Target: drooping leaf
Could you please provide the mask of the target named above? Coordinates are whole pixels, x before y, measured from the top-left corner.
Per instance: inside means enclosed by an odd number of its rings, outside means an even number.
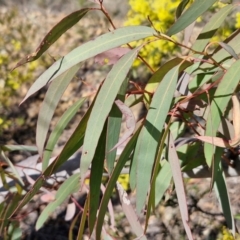
[[[20,145],[0,145],[0,148],[4,151],[26,151],[33,152],[37,152],[37,148],[36,146]]]
[[[38,117],[36,135],[36,142],[38,149],[38,151],[41,158],[42,156],[45,143],[47,135],[53,114],[54,114],[55,110],[60,99],[70,82],[78,70],[80,66],[76,65],[71,68],[65,72],[52,82],[46,94],[39,112]]]
[[[120,183],[117,182],[116,184],[116,188],[118,191],[118,193],[122,207],[122,209],[126,217],[127,218],[132,230],[136,235],[137,237],[142,239],[143,240],[147,240],[142,227],[139,220],[138,216],[137,216],[135,211],[128,196],[128,195],[123,188]]]
[[[176,14],[175,12],[176,16],[177,20],[181,15],[185,8],[189,2],[191,0],[182,0],[178,6],[176,10]]]
[[[104,217],[106,212],[108,203],[117,180],[124,166],[135,146],[139,133],[140,127],[134,134],[125,147],[116,164],[111,174],[108,182],[103,196],[101,202],[99,209],[95,231],[96,229],[96,240],[100,240],[102,227],[104,221]]]
[[[160,170],[160,171],[157,176],[155,186],[155,202],[156,206],[160,202],[169,186],[172,178],[172,174],[169,162],[168,161],[164,161]]]
[[[156,90],[159,84],[167,73],[171,69],[182,62],[184,60],[181,58],[177,57],[167,62],[160,67],[152,76],[148,82],[145,88],[144,99],[144,103],[148,109],[151,101],[151,97],[149,93],[146,92],[154,93]]]
[[[80,167],[81,171],[81,176],[83,176],[87,170],[92,160],[95,153],[97,144],[104,125],[104,123],[112,107],[113,103],[122,84],[127,75],[130,68],[140,48],[135,48],[137,49],[132,50],[125,55],[115,64],[105,80],[96,98],[95,105],[94,103],[93,109],[88,122],[84,140],[83,151]]]
[[[114,146],[117,142],[119,138],[121,127],[122,118],[122,114],[118,107],[114,104],[109,114],[108,121],[107,139],[106,146],[106,160],[109,174],[113,170],[115,158],[116,160],[117,149],[110,151]],[[123,83],[117,95],[117,99],[118,99],[124,102],[125,98],[125,95],[128,84],[128,79],[126,78]]]
[[[215,179],[214,183],[214,187],[217,197],[218,200],[222,209],[225,219],[227,223],[228,228],[231,229],[232,232],[235,236],[235,230],[236,232],[234,218],[232,212],[231,205],[229,197],[228,190],[225,179],[224,173],[222,167],[221,161],[222,149],[218,148],[216,150],[216,155],[215,162],[216,160],[214,172]]]
[[[65,145],[60,154],[54,162],[48,166],[44,173],[45,176],[49,176],[58,168],[82,146],[85,133],[89,117],[91,113],[95,100],[94,100],[83,117],[79,123],[77,127]]]
[[[24,183],[18,172],[15,167],[11,161],[5,154],[1,149],[0,151],[0,156],[5,160],[7,164],[10,168],[12,172],[18,181],[24,186]]]
[[[28,62],[34,61],[35,60],[39,58],[52,44],[60,38],[62,34],[63,34],[69,29],[77,23],[88,11],[93,10],[92,8],[86,8],[74,12],[65,17],[51,29],[48,33],[43,39],[38,47],[35,51],[35,52],[27,56],[19,61],[13,69],[14,69]]]
[[[81,240],[83,239],[83,235],[85,227],[85,223],[87,218],[88,208],[89,210],[88,206],[89,202],[89,194],[88,194],[84,205],[84,209],[81,217],[80,226],[79,225],[77,240]]]
[[[62,58],[57,61],[38,78],[30,88],[27,94],[22,102],[23,102],[32,95],[48,83],[73,66],[83,61],[115,47],[134,41],[154,35],[155,33],[154,29],[148,27],[140,26],[130,26],[128,27],[124,27],[105,34],[98,37],[94,40],[88,42],[78,47],[73,50],[68,54]]]
[[[223,42],[218,42],[220,46],[221,44],[222,48],[224,48],[231,56],[237,60],[239,59],[239,58],[234,49],[229,45]]]
[[[79,190],[80,187],[79,174],[75,174],[71,176],[59,187],[59,188],[56,194],[54,203],[53,201],[45,207],[43,211],[40,215],[36,223],[36,228],[37,230],[41,228],[44,223],[49,217],[52,212],[58,207],[73,193]]]
[[[120,58],[128,52],[130,51],[130,49],[125,47],[116,47],[118,48],[114,48],[107,51],[99,54],[95,56],[95,62],[100,64],[101,65],[112,65],[116,63]]]
[[[239,77],[240,60],[238,60],[230,67],[222,79],[214,95],[214,98],[211,104],[211,109],[209,112],[206,125],[206,130],[205,135],[207,136],[211,136],[215,137],[217,133],[221,120],[222,116],[223,116],[227,106],[239,82],[240,76]],[[206,161],[209,167],[211,166],[212,162],[212,160],[215,148],[210,144],[205,142],[204,146],[204,150]]]
[[[16,207],[9,212],[9,216],[11,217],[24,206],[34,197],[42,186],[45,181],[43,177],[41,175],[36,181],[34,185],[27,193],[17,206],[18,207]]]
[[[77,101],[69,108],[66,111],[61,117],[57,123],[49,137],[43,154],[42,167],[42,171],[45,171],[49,163],[49,160],[50,158],[55,145],[57,142],[60,136],[67,125],[73,117],[84,102],[86,98],[82,98]]]
[[[119,147],[120,146],[129,139],[129,138],[133,133],[135,129],[136,123],[134,115],[129,107],[125,105],[122,101],[118,100],[114,101],[122,113],[125,117],[126,121],[126,131],[123,135],[119,140],[117,144],[109,151],[111,151]]]
[[[193,49],[200,52],[203,51],[205,47],[209,41],[225,20],[230,11],[233,9],[233,5],[227,5],[216,12],[210,19],[203,28],[198,36],[196,40],[193,44],[192,49]]]
[[[96,219],[100,198],[100,189],[103,171],[104,167],[104,163],[106,147],[106,142],[107,120],[106,122],[98,142],[95,155],[94,155],[91,167],[90,182],[90,193],[89,204],[88,217],[88,221],[90,234],[91,236],[92,230],[93,231]]]
[[[136,187],[136,195],[137,203],[136,201],[137,212],[140,213],[144,204],[147,194],[149,187],[151,175],[152,168],[154,163],[158,143],[160,139],[164,123],[171,105],[172,100],[176,87],[179,72],[179,68],[181,64],[176,63],[177,66],[173,67],[164,77],[157,89],[152,99],[147,116],[145,121],[144,126],[141,131],[134,154],[133,162],[136,162],[136,180],[137,178]],[[190,63],[188,62],[184,62],[185,67],[188,67]]]
[[[191,5],[177,20],[171,27],[166,34],[170,36],[175,34],[183,30],[184,29],[193,22],[199,17],[213,5],[217,0],[195,0]]]
[[[189,240],[193,239],[193,238],[189,224],[189,218],[187,205],[186,196],[181,170],[180,165],[173,138],[171,134],[171,132],[169,132],[168,152],[169,160],[170,165],[174,182],[180,210],[183,223],[185,230]]]

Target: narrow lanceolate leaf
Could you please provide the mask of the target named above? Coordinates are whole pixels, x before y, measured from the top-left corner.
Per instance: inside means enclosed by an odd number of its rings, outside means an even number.
[[[207,143],[209,143],[219,147],[226,148],[233,148],[237,147],[240,143],[240,121],[239,123],[240,115],[240,104],[238,98],[236,94],[233,94],[232,99],[233,103],[233,107],[232,111],[233,115],[233,120],[234,136],[233,138],[229,140],[227,139],[223,139],[218,137],[204,136],[197,136],[198,139]]]
[[[89,212],[88,221],[90,234],[91,236],[92,230],[93,231],[96,219],[100,198],[100,189],[103,171],[104,167],[104,163],[106,146],[106,140],[107,122],[106,122],[102,133],[99,139],[98,146],[97,144],[96,152],[93,159],[91,167],[90,184],[90,190],[89,195],[90,193],[89,205],[89,209],[88,214]]]
[[[54,162],[48,166],[44,173],[45,176],[49,176],[66,161],[67,161],[70,156],[71,156],[82,146],[85,133],[87,125],[88,120],[92,110],[93,105],[95,101],[93,101],[93,102],[81,120],[71,136],[65,145],[63,149],[60,154]]]
[[[144,205],[148,190],[151,177],[152,168],[154,163],[157,148],[161,135],[164,123],[167,115],[170,108],[173,97],[176,87],[179,71],[180,64],[170,70],[164,77],[156,91],[154,95],[143,127],[140,134],[134,154],[133,162],[136,162],[136,197],[137,201],[136,204],[138,213],[140,213]],[[189,63],[186,62],[185,68],[189,66]]]
[[[0,148],[4,151],[26,151],[33,152],[37,152],[37,148],[36,146],[20,145],[0,145]]]
[[[60,187],[57,192],[55,197],[55,201],[50,203],[47,207],[45,207],[43,211],[39,217],[36,224],[36,228],[37,230],[42,227],[42,226],[44,223],[49,217],[52,212],[58,207],[73,193],[79,190],[80,187],[79,174],[75,174],[68,178]]]
[[[222,167],[221,161],[222,149],[217,148],[216,151],[216,162],[214,172],[215,177],[214,188],[219,202],[223,212],[225,219],[227,223],[228,228],[232,230],[233,235],[235,235],[235,225],[234,218],[232,212],[231,205],[230,201],[227,187],[224,174]]]
[[[234,49],[229,45],[223,42],[219,42],[219,45],[227,51],[231,56],[237,60],[239,59],[239,58]]]
[[[27,56],[18,62],[14,68],[14,69],[28,62],[34,61],[35,60],[39,58],[52,44],[60,38],[63,33],[64,33],[73,26],[90,10],[93,10],[90,8],[86,8],[77,11],[70,14],[64,18],[51,29],[48,33],[43,39],[40,44],[35,51],[35,52]]]
[[[59,121],[58,121],[51,134],[50,135],[43,154],[42,167],[42,171],[45,171],[48,165],[49,161],[50,158],[55,145],[57,142],[59,138],[70,121],[75,115],[81,106],[84,102],[86,98],[82,98],[76,102],[69,108],[66,111],[61,117]]]
[[[171,132],[169,132],[168,152],[170,167],[171,165],[172,174],[174,182],[180,210],[183,223],[185,230],[189,240],[193,239],[193,238],[189,224],[188,225],[189,219],[188,210],[187,206],[186,195],[184,187],[183,179],[181,171],[180,165],[173,138]]]
[[[83,176],[87,170],[92,160],[95,153],[98,142],[100,136],[106,119],[111,109],[118,92],[123,82],[126,77],[131,66],[134,60],[137,55],[139,48],[135,48],[137,49],[132,50],[125,55],[115,64],[105,80],[98,94],[94,105],[88,122],[84,140],[84,144],[82,154],[83,152],[80,166],[81,172],[81,176]]]
[[[191,24],[193,22],[213,5],[217,0],[197,0],[192,3],[192,4],[177,20],[169,30],[168,29],[167,35],[171,36],[181,31]]]
[[[122,207],[122,209],[126,217],[127,218],[132,230],[136,235],[139,238],[143,240],[147,240],[146,235],[145,237],[144,232],[139,220],[138,216],[136,214],[135,210],[133,209],[133,205],[132,205],[127,193],[125,191],[121,185],[121,184],[117,182],[116,184],[116,188],[118,191],[118,193]]]
[[[160,67],[152,76],[148,82],[145,88],[144,98],[144,102],[148,109],[150,104],[151,100],[151,97],[149,93],[146,92],[154,93],[156,90],[159,84],[170,69],[181,63],[183,60],[183,59],[178,57],[173,59],[172,59],[161,66]]]
[[[10,159],[7,157],[3,151],[3,150],[0,149],[0,156],[5,160],[7,164],[10,168],[12,172],[18,181],[24,186],[24,183],[17,170],[14,166]]]
[[[227,5],[215,13],[203,28],[201,32],[198,36],[196,41],[193,44],[192,49],[195,49],[193,50],[202,52],[209,41],[215,33],[225,20],[230,11],[233,9],[233,5]]]
[[[96,225],[96,240],[100,240],[101,238],[101,233],[105,215],[110,197],[111,197],[112,193],[118,178],[124,166],[135,146],[139,133],[140,127],[134,134],[124,149],[117,162],[115,167],[110,176],[109,180],[107,184],[106,189],[102,198],[98,214]]]
[[[43,150],[47,135],[52,117],[59,101],[64,92],[72,79],[78,70],[80,66],[76,65],[71,68],[67,71],[65,72],[56,79],[51,84],[46,94],[41,107],[38,117],[36,135],[36,142],[38,149],[39,155],[41,158],[43,154]]]
[[[214,95],[214,98],[211,104],[211,111],[210,109],[207,119],[205,136],[211,136],[215,137],[217,133],[221,120],[222,116],[223,116],[227,106],[238,84],[240,79],[239,71],[240,67],[240,60],[239,60],[232,64],[232,65],[224,76],[219,85]],[[212,163],[212,159],[214,154],[215,149],[212,144],[206,143],[204,145],[204,152],[208,166],[210,167]]]
[[[189,2],[191,0],[182,0],[178,6],[176,10],[176,18],[178,19],[181,15],[185,8]]]
[[[121,127],[122,118],[122,114],[118,107],[114,104],[109,114],[108,121],[107,137],[106,144],[106,160],[107,164],[108,172],[111,173],[113,169],[115,160],[116,159],[117,149],[115,149],[110,152],[110,151],[114,146],[117,142],[119,138]],[[128,79],[126,78],[123,83],[117,95],[117,99],[118,99],[124,102],[125,98],[125,95],[128,84]]]
[[[36,92],[44,86],[49,82],[54,79],[73,66],[83,61],[115,47],[134,41],[154,35],[155,33],[154,29],[148,27],[142,26],[127,26],[129,27],[124,27],[102,35],[93,40],[81,45],[73,50],[68,54],[62,58],[57,61],[39,77],[31,87],[22,102],[26,100],[30,96]]]
[[[126,130],[122,137],[120,138],[118,142],[110,151],[111,151],[119,147],[120,146],[129,139],[129,138],[133,133],[135,129],[136,123],[136,119],[135,121],[134,115],[130,108],[123,103],[122,101],[118,100],[114,101],[122,113],[125,117],[126,123]]]

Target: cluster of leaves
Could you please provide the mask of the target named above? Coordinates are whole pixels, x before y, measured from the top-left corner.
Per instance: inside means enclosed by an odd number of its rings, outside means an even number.
[[[84,208],[78,207],[79,213],[75,217],[72,224],[75,224],[81,213],[81,217],[77,239],[82,239],[86,218],[90,234],[95,234],[97,240],[103,237],[114,239],[104,226],[104,218],[108,207],[111,214],[111,225],[115,224],[110,199],[115,185],[124,212],[137,238],[146,239],[146,232],[150,215],[163,196],[173,180],[178,200],[183,223],[188,239],[193,239],[190,227],[185,190],[182,174],[200,166],[207,165],[212,171],[212,184],[218,197],[229,229],[235,234],[235,225],[220,157],[225,146],[233,151],[240,141],[240,104],[236,95],[238,91],[240,62],[239,57],[240,30],[237,30],[215,48],[211,40],[229,14],[237,7],[233,4],[228,4],[215,13],[203,27],[195,42],[189,48],[188,43],[193,29],[189,26],[212,7],[216,0],[194,1],[185,11],[186,1],[182,1],[177,7],[178,18],[165,34],[153,28],[144,26],[131,26],[115,29],[113,22],[103,5],[103,0],[98,1],[99,7],[81,9],[67,16],[54,26],[44,38],[35,52],[22,59],[17,66],[37,60],[60,36],[84,17],[94,11],[101,11],[113,26],[113,30],[79,46],[57,61],[41,75],[37,79],[30,88],[22,102],[48,84],[49,86],[39,112],[36,133],[36,143],[39,155],[42,160],[42,172],[35,182],[26,176],[33,186],[22,198],[21,177],[17,185],[17,193],[13,193],[0,204],[1,228],[8,232],[9,221],[13,225],[19,216],[19,212],[39,191],[43,190],[47,179],[82,146],[82,155],[79,164],[80,173],[76,173],[63,182],[56,193],[50,193],[54,200],[43,210],[37,221],[36,228],[40,228],[55,209],[75,192],[86,187],[88,191]],[[64,91],[85,60],[96,57],[113,65],[97,92],[91,104],[59,155],[51,163],[50,160],[54,147],[67,124],[87,98],[81,98],[66,111],[47,138],[52,117]],[[132,82],[129,73],[135,59],[143,57],[139,53],[143,45],[127,50],[121,46],[150,37],[156,42],[166,41],[189,50],[186,55],[174,57],[159,67],[148,80],[144,89],[136,82]],[[128,168],[131,189],[136,191],[136,212],[123,188],[117,181],[124,167]],[[143,101],[147,110],[145,117],[136,123],[131,107]],[[185,45],[170,36],[185,30]],[[190,125],[196,136],[185,138],[181,130]],[[119,139],[122,120],[124,115],[127,132]],[[140,225],[137,215],[145,211],[145,228]],[[102,177],[108,175],[108,180],[105,186],[102,185]],[[5,151],[14,147],[2,146],[2,158]],[[116,149],[120,147],[124,147],[119,156]],[[90,179],[89,186],[85,186],[86,178]],[[232,109],[233,116],[227,110]],[[131,83],[136,89],[129,87]],[[99,204],[101,189],[102,197]],[[210,46],[212,51],[208,53]],[[148,66],[148,62],[142,61]]]
[[[181,7],[185,7],[188,8],[193,1],[186,1],[182,2],[181,0],[172,1],[164,0],[160,1],[156,0],[151,1],[145,0],[141,0],[137,1],[133,0],[129,0],[130,9],[127,15],[127,19],[124,24],[125,26],[140,25],[144,25],[148,26],[153,25],[155,29],[156,29],[162,33],[166,33],[170,26],[174,23],[175,19],[179,17],[176,10],[181,2]],[[157,69],[162,61],[167,59],[180,50],[178,46],[171,42],[166,41],[162,40],[163,41],[154,41],[146,45],[142,48],[140,52],[142,57],[144,57],[153,69]],[[237,15],[236,18],[232,17],[221,26],[211,41],[219,41],[224,39],[229,36],[232,32],[238,28],[239,15]],[[218,11],[226,5],[220,2],[216,2],[209,10],[209,12],[213,13]],[[140,40],[130,44],[133,46],[138,46],[142,44],[147,39]],[[198,25],[202,25],[206,18],[207,17],[202,16],[197,19]],[[138,58],[134,63],[134,66],[137,67],[142,63]],[[174,36],[175,41],[177,38],[180,42],[182,37],[178,36]],[[236,25],[232,24],[237,21]]]

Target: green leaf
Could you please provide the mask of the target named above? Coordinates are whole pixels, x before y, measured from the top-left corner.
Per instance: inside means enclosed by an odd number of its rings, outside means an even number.
[[[182,0],[178,6],[176,10],[176,13],[175,13],[177,20],[179,18],[187,5],[190,1],[191,0]]]
[[[6,156],[2,150],[0,150],[0,156],[5,160],[7,164],[10,168],[12,172],[16,178],[22,185],[23,187],[24,185],[24,183],[18,172],[13,164],[10,159]]]
[[[151,177],[152,168],[154,163],[157,148],[161,135],[164,123],[171,105],[171,104],[176,87],[179,71],[181,64],[178,64],[167,73],[159,85],[154,95],[143,127],[140,134],[134,154],[133,162],[136,162],[136,195],[137,203],[136,201],[137,212],[140,213],[144,204],[147,194]],[[188,62],[183,62],[184,67],[188,67],[190,63]]]
[[[155,33],[154,29],[148,27],[140,26],[127,26],[129,27],[124,27],[105,34],[98,37],[94,40],[88,42],[78,47],[73,50],[68,54],[62,58],[57,61],[39,77],[31,87],[22,102],[26,100],[30,96],[36,92],[48,83],[73,66],[85,60],[95,56],[99,54],[108,50],[124,44],[154,35]]]
[[[87,218],[88,211],[89,207],[88,209],[89,199],[89,194],[88,194],[84,205],[84,209],[82,215],[81,214],[81,219],[79,228],[78,233],[77,240],[81,240],[84,239],[83,236],[85,227],[85,223]]]
[[[100,240],[101,238],[102,225],[103,225],[105,215],[107,208],[108,203],[111,196],[117,180],[124,166],[135,146],[139,133],[140,127],[134,134],[125,147],[116,164],[110,176],[110,178],[107,184],[106,189],[102,198],[98,214],[98,216],[96,224],[96,240]]]
[[[34,61],[35,60],[39,58],[52,44],[60,38],[63,33],[64,33],[78,22],[89,10],[94,10],[90,8],[85,8],[72,13],[65,17],[51,29],[48,33],[43,39],[38,47],[35,52],[29,55],[18,62],[14,68],[14,69],[28,62]]]
[[[167,34],[168,35],[170,36],[175,34],[181,31],[191,24],[214,4],[217,0],[197,0],[192,3],[192,4],[178,19],[168,31]]]
[[[238,29],[225,40],[224,43],[227,43],[230,47],[234,49],[234,50],[238,55],[240,52],[240,29]],[[229,65],[229,61],[230,61],[230,66],[231,66],[233,62],[232,59],[229,60],[229,55],[225,50],[220,47],[216,49],[212,55],[212,56],[216,62],[221,62],[222,65],[223,63]],[[194,75],[201,73],[212,73],[216,72],[217,69],[218,71],[218,67],[206,62],[196,65],[196,68],[193,69],[192,73],[196,74]],[[228,67],[229,69],[229,66],[225,66]]]
[[[100,188],[102,177],[104,167],[104,163],[106,146],[107,123],[107,121],[106,120],[104,128],[100,137],[92,163],[91,167],[90,182],[90,189],[89,210],[89,214],[88,219],[90,235],[91,235],[94,228],[100,198]]]
[[[104,123],[111,109],[118,92],[129,71],[130,68],[140,48],[135,49],[130,51],[125,55],[115,64],[105,80],[98,95],[97,95],[95,104],[94,104],[92,112],[89,119],[85,135],[83,148],[82,153],[82,157],[80,166],[82,179],[85,174],[92,160],[95,153],[97,144],[104,125]]]
[[[0,145],[0,148],[4,151],[23,151],[36,152],[38,151],[36,146],[20,145]]]
[[[106,146],[106,160],[109,174],[110,173],[111,173],[113,169],[117,151],[117,149],[110,151],[115,145],[118,141],[120,133],[122,120],[122,114],[116,104],[114,104],[109,114],[108,121],[107,139]],[[128,79],[126,78],[121,87],[116,98],[124,102],[125,98],[125,95],[128,84]]]
[[[50,135],[46,146],[43,154],[42,167],[42,171],[45,171],[49,163],[49,160],[53,151],[54,147],[63,131],[66,127],[70,121],[77,112],[84,102],[86,98],[81,98],[81,99],[75,102],[71,107],[66,110],[64,114],[63,114]]]
[[[57,158],[46,170],[44,173],[45,176],[49,176],[57,169],[66,161],[67,161],[69,157],[70,157],[82,146],[85,133],[89,117],[91,113],[95,100],[93,102],[83,117],[75,130],[65,145],[59,156]]]
[[[214,187],[217,197],[218,200],[221,206],[225,219],[227,223],[228,228],[232,230],[233,235],[235,235],[235,230],[236,232],[234,218],[232,213],[230,200],[229,198],[228,191],[225,179],[224,173],[222,168],[221,159],[222,152],[223,152],[221,148],[217,148],[216,151],[216,157],[215,162],[216,160],[214,171],[215,180],[214,183]]]
[[[18,207],[16,207],[9,212],[9,217],[11,217],[30,201],[38,192],[41,187],[42,187],[44,182],[46,181],[44,179],[41,175],[36,181],[32,188],[29,190],[22,200],[17,206]]]
[[[237,60],[239,59],[239,58],[233,48],[229,45],[223,42],[219,42],[219,45],[221,45],[221,47],[225,49],[231,56]]]
[[[214,95],[214,99],[212,101],[210,110],[207,119],[205,136],[211,136],[215,137],[217,133],[221,120],[222,116],[223,116],[227,106],[239,82],[240,78],[239,72],[240,66],[240,60],[239,60],[232,64],[232,65],[228,70],[222,79]],[[212,159],[215,151],[215,147],[212,144],[206,143],[204,145],[204,152],[207,164],[210,167],[212,163]]]
[[[169,130],[168,154],[169,160],[169,161],[171,168],[173,178],[175,186],[177,196],[181,215],[183,224],[187,235],[189,240],[193,240],[193,238],[189,224],[189,218],[187,204],[186,195],[184,186],[183,179],[180,167],[180,165],[173,138],[171,133]]]
[[[44,99],[40,110],[38,116],[36,135],[36,142],[38,149],[38,151],[41,158],[42,156],[45,143],[52,117],[59,101],[64,92],[72,79],[77,72],[80,66],[76,65],[71,68],[65,72],[52,82],[46,94]]]
[[[36,228],[37,230],[41,228],[45,222],[49,217],[54,210],[58,207],[73,193],[78,191],[80,187],[79,174],[79,173],[69,177],[60,187],[57,192],[55,198],[55,200],[46,206],[41,214],[38,219],[36,223]]]
[[[197,38],[192,47],[195,51],[199,51],[199,52],[203,51],[205,47],[208,43],[215,33],[226,19],[226,18],[229,13],[233,8],[233,5],[227,5],[216,12],[207,23],[203,28]]]
[[[161,66],[160,67],[152,76],[148,82],[145,88],[145,91],[152,93],[154,93],[156,90],[159,84],[170,69],[171,69],[182,62],[183,60],[183,59],[178,57],[173,59],[172,59]],[[151,101],[151,97],[150,94],[145,92],[144,95],[144,102],[147,107],[148,109]]]
[[[169,186],[172,178],[172,174],[170,165],[168,161],[164,161],[160,170],[156,178],[155,189],[155,202],[156,206],[160,202]]]

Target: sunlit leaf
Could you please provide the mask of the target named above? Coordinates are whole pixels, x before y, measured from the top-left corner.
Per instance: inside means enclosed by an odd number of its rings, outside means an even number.
[[[52,212],[58,207],[73,193],[79,190],[80,187],[79,174],[75,174],[68,178],[59,188],[56,194],[54,203],[52,202],[45,207],[43,211],[40,215],[36,223],[36,228],[37,230],[41,228],[44,223],[49,217]]]
[[[101,233],[104,220],[104,217],[107,209],[108,203],[109,200],[111,196],[117,180],[124,166],[135,146],[138,136],[140,128],[134,133],[134,134],[125,147],[116,164],[111,174],[108,182],[103,196],[101,202],[99,209],[95,231],[96,229],[96,240],[100,240]]]
[[[135,48],[137,49],[132,50],[122,57],[113,67],[106,78],[98,94],[89,119],[84,140],[83,151],[80,167],[81,171],[81,176],[83,177],[89,166],[92,160],[95,153],[98,141],[104,125],[104,123],[111,109],[118,92],[122,84],[125,79],[132,64],[140,48]]]
[[[134,41],[154,35],[155,33],[154,29],[148,27],[140,26],[130,26],[128,27],[124,27],[105,34],[98,37],[94,40],[88,42],[76,48],[69,53],[65,56],[57,61],[38,78],[30,88],[27,94],[22,102],[23,102],[32,95],[48,83],[54,79],[73,66],[83,61],[115,47]]]
[[[170,132],[169,133],[168,152],[169,159],[168,159],[170,164],[173,178],[175,186],[177,196],[183,224],[189,240],[193,239],[193,238],[189,224],[189,218],[187,205],[186,196],[181,170],[180,165],[173,138]]]
[[[36,142],[38,149],[38,151],[41,158],[43,154],[43,150],[48,132],[52,117],[59,101],[64,92],[72,79],[77,72],[80,66],[76,65],[71,68],[65,72],[52,82],[46,94],[39,112],[38,117],[36,135]]]
[[[221,120],[221,119],[224,114],[226,108],[239,82],[240,76],[239,77],[240,60],[239,60],[234,63],[233,64],[228,70],[222,79],[214,95],[214,99],[211,104],[211,109],[209,112],[206,125],[206,130],[205,135],[207,136],[211,136],[215,137],[217,133]],[[211,166],[214,152],[214,146],[208,143],[204,143],[204,151],[206,159],[206,161],[209,167]]]
[[[171,105],[172,100],[176,87],[179,72],[179,68],[181,64],[174,67],[166,74],[161,82],[158,87],[152,99],[146,119],[138,140],[136,148],[134,154],[133,162],[136,162],[136,191],[137,197],[136,195],[137,203],[136,201],[137,212],[140,213],[144,204],[149,188],[150,181],[152,169],[154,162],[157,148],[161,135],[164,123]],[[188,62],[184,62],[185,67],[188,67],[190,63]]]
[[[223,47],[221,48],[224,48],[231,56],[237,60],[239,59],[238,55],[236,53],[233,48],[229,45],[223,42],[219,42],[217,43]]]
[[[95,155],[94,156],[92,161],[90,179],[90,193],[89,204],[88,217],[88,221],[90,234],[91,236],[92,230],[93,231],[96,219],[100,198],[100,189],[103,171],[104,169],[104,164],[106,145],[106,138],[107,132],[106,134],[107,128],[107,122],[105,122],[105,125],[102,132],[97,146]]]
[[[123,135],[119,140],[117,144],[109,151],[111,151],[122,145],[133,133],[135,129],[136,123],[136,121],[134,115],[129,107],[124,104],[124,103],[119,100],[116,100],[115,103],[118,107],[122,113],[125,117],[126,123],[126,130]]]
[[[48,33],[43,39],[38,47],[35,51],[35,52],[29,55],[18,62],[14,68],[14,69],[28,62],[34,61],[35,60],[39,58],[52,44],[60,38],[63,33],[64,33],[73,26],[90,10],[93,10],[90,8],[85,8],[72,13],[65,17],[51,29]]]
[[[106,146],[106,160],[109,174],[113,170],[114,164],[115,158],[116,160],[117,149],[110,151],[114,146],[117,142],[119,138],[121,127],[122,118],[122,114],[118,107],[114,104],[113,104],[112,108],[109,114],[108,119],[107,139]],[[128,78],[126,78],[123,83],[117,95],[117,99],[118,99],[124,102],[125,98],[125,95],[128,84]]]
[[[60,136],[63,132],[65,128],[70,121],[77,112],[81,106],[84,102],[86,98],[81,98],[77,101],[70,107],[66,110],[57,123],[50,135],[48,140],[43,154],[42,167],[42,171],[45,171],[49,163],[49,160],[54,149],[54,147],[58,140]]]
[[[183,30],[184,29],[193,22],[212,6],[217,0],[201,0],[203,1],[196,0],[198,1],[194,1],[186,11],[180,16],[172,27],[168,30],[167,35],[171,36]]]
[[[215,179],[214,183],[214,187],[218,200],[220,204],[225,218],[227,223],[228,228],[232,230],[232,231],[235,236],[235,230],[236,232],[234,218],[232,212],[230,200],[224,174],[222,167],[221,161],[222,149],[217,148],[216,151],[216,157],[215,161],[216,161],[214,172]]]

